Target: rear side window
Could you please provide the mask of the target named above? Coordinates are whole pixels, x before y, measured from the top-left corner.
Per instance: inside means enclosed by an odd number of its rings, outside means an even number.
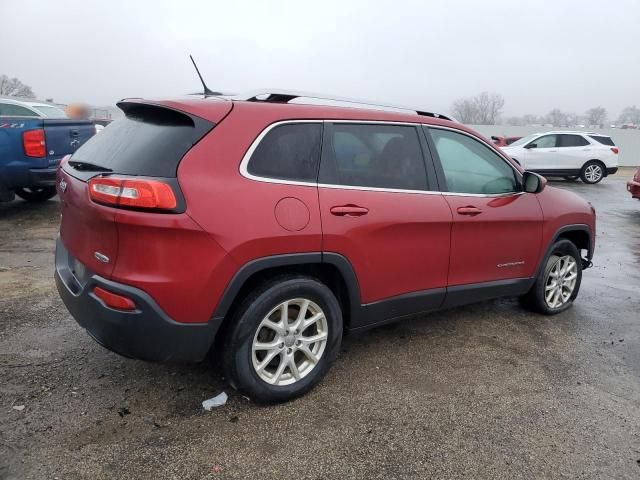
[[[0,116],[18,116],[35,117],[39,117],[36,113],[26,108],[19,105],[3,103],[0,103]]]
[[[336,123],[328,127],[327,144],[323,149],[323,158],[319,181],[326,184],[409,190],[426,190],[428,186],[424,160],[416,127],[410,126],[379,124],[342,124]]]
[[[612,138],[607,136],[589,135],[589,137],[601,144],[609,146],[615,146],[615,144],[612,139]]]
[[[559,147],[577,147],[589,145],[588,141],[580,135],[566,134],[558,135],[560,140]]]
[[[214,124],[197,117],[193,117],[181,112],[157,106],[127,103],[117,105],[125,112],[126,117],[113,122],[98,135],[95,135],[73,154],[72,160],[98,166],[120,174],[165,177],[176,177],[179,162],[189,149],[212,128]]]
[[[446,179],[448,191],[456,193],[479,194],[501,194],[519,191],[516,175],[512,167],[499,155],[482,143],[464,134],[442,129],[429,129]]]
[[[270,130],[258,145],[248,163],[247,170],[250,174],[262,177],[277,179],[311,182],[316,182],[320,156],[322,123],[292,123],[277,126]]]

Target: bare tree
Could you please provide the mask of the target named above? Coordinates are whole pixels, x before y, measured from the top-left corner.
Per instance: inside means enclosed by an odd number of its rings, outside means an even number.
[[[640,125],[640,109],[634,105],[624,108],[619,118],[619,123],[623,124],[626,123],[630,123],[636,125]]]
[[[567,124],[567,115],[559,109],[555,108],[546,115],[546,121],[554,126],[561,126]]]
[[[35,98],[35,95],[30,87],[24,84],[17,78],[10,78],[6,75],[0,75],[0,95],[12,96],[28,98]]]
[[[585,113],[588,125],[591,126],[597,126],[602,127],[606,121],[607,113],[606,108],[599,106],[598,107],[594,107],[590,109]]]
[[[453,104],[451,108],[452,113],[455,118],[459,121],[465,124],[474,124],[477,116],[476,114],[475,107],[471,99],[457,99]]]
[[[533,114],[527,114],[523,115],[522,120],[523,125],[533,125],[538,123],[542,123],[538,117],[539,116],[537,116]]]
[[[474,97],[463,99],[459,99],[454,102],[451,109],[454,116],[463,123],[472,124],[492,125],[496,123],[504,105],[504,98],[498,94],[491,94],[487,92],[482,92]]]
[[[505,121],[506,125],[516,126],[520,126],[524,125],[523,121],[523,117],[519,117],[516,116],[512,117],[508,117]]]

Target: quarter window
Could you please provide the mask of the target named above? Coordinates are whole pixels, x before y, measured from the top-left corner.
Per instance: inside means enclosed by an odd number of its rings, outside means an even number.
[[[427,190],[427,178],[423,156],[416,127],[410,126],[382,124],[336,124],[331,125],[328,131],[327,145],[323,148],[323,158],[319,181],[326,184],[409,190]]]
[[[480,142],[466,135],[448,130],[438,129],[430,129],[436,149],[446,180],[448,191],[465,194],[501,194],[519,191],[517,178],[513,168],[502,157]]]
[[[568,134],[562,134],[558,136],[560,140],[558,147],[577,147],[589,145],[588,141],[580,135]]]
[[[615,146],[615,144],[611,138],[612,137],[595,135],[590,135],[589,137],[597,141],[598,143],[609,146]]]
[[[247,170],[250,174],[263,177],[288,180],[311,182],[316,182],[320,156],[320,152],[322,125],[318,123],[291,123],[277,126],[270,130],[259,144],[253,153],[248,164]]]

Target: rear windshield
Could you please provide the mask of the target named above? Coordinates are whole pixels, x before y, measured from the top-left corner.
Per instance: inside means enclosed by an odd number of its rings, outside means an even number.
[[[193,117],[181,112],[158,106],[129,103],[124,102],[117,105],[125,112],[126,117],[113,122],[98,135],[94,136],[75,152],[71,160],[75,162],[81,162],[104,168],[120,174],[165,177],[176,177],[178,164],[189,149],[212,128],[214,124],[197,117]]]
[[[593,135],[589,135],[589,137],[604,145],[611,146],[615,146],[615,144],[612,139],[611,137],[605,136]]]

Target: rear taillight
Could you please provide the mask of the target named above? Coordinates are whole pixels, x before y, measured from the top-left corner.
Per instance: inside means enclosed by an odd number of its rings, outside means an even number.
[[[618,154],[619,152],[619,148],[617,147],[611,147],[611,151],[615,154]]]
[[[44,129],[27,130],[22,134],[23,140],[23,146],[26,156],[33,157],[46,157],[46,145]]]
[[[89,181],[89,193],[92,200],[98,203],[116,207],[124,207],[145,209],[172,210],[177,207],[177,200],[171,185],[161,181],[148,179],[134,179],[115,177],[95,177]]]
[[[100,287],[96,286],[93,290],[93,293],[107,306],[114,309],[120,310],[131,311],[137,309],[134,301],[128,297],[111,292]]]

